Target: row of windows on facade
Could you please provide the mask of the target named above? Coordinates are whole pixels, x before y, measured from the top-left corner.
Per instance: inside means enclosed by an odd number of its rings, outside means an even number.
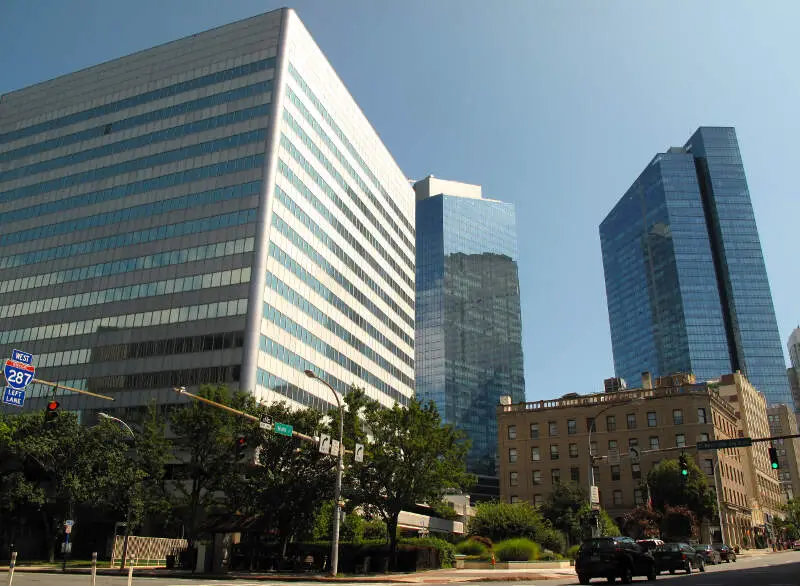
[[[672,425],[681,425],[685,423],[683,409],[673,409],[672,414]],[[559,421],[549,421],[546,428],[550,437],[559,437]],[[540,439],[540,423],[535,422],[529,424],[529,439]],[[610,415],[605,418],[607,432],[617,431],[617,416]],[[637,429],[637,417],[635,413],[626,414],[626,429]],[[567,435],[576,435],[578,432],[577,419],[567,419]],[[658,427],[658,421],[657,412],[647,412],[647,427]],[[697,408],[697,423],[708,424],[707,412],[705,408]],[[587,432],[591,431],[598,432],[595,418],[589,417],[585,420]],[[517,424],[510,424],[507,428],[507,437],[512,440],[517,438]]]
[[[612,490],[612,501],[608,504],[617,505],[624,505],[624,495],[623,491],[619,489]],[[633,501],[636,505],[645,504],[645,493],[644,489],[638,488],[633,490]],[[535,507],[541,507],[544,503],[544,494],[533,494],[532,503]],[[509,501],[513,504],[523,503],[523,498],[518,495],[511,495]]]
[[[5,212],[0,217],[0,224],[74,209],[177,186],[213,177],[218,177],[251,169],[263,167],[264,154],[257,154],[199,167],[119,185],[100,190],[84,193]],[[19,262],[12,263],[4,258],[0,260],[0,268],[38,262],[25,259]]]
[[[0,283],[0,294],[10,292],[91,279],[144,270],[252,252],[254,245],[254,237],[245,238],[214,243],[114,261],[94,264],[41,274],[5,280]]]
[[[661,438],[658,436],[649,436],[649,450],[658,450],[662,448]],[[542,460],[540,446],[530,446],[530,460],[534,462]],[[561,452],[559,444],[550,444],[549,448],[551,460],[559,460]],[[579,455],[579,448],[577,443],[568,443],[568,456],[576,459]],[[518,448],[508,448],[508,459],[509,463],[514,463],[518,461],[519,453]],[[675,447],[686,447],[687,445],[685,433],[675,434]],[[589,448],[592,455],[598,456],[598,441],[591,441]],[[608,451],[619,450],[618,440],[608,440]],[[640,446],[638,438],[628,438],[628,448]],[[702,433],[698,435],[697,441],[709,441],[709,433]]]

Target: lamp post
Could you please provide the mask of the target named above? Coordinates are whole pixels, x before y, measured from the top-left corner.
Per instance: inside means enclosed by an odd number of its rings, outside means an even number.
[[[341,507],[340,503],[343,468],[343,455],[344,451],[343,436],[344,408],[339,398],[338,394],[328,382],[316,375],[313,371],[306,369],[304,372],[307,377],[318,380],[330,389],[334,396],[339,410],[339,446],[334,496],[335,506],[335,511],[333,523],[333,531],[331,551],[331,576],[336,576],[338,571],[338,557]]]
[[[132,516],[133,492],[135,484],[132,484],[130,490],[128,508],[126,517],[125,531],[123,543],[122,556],[120,570],[125,568]],[[98,416],[105,419],[117,422],[125,428],[129,433],[133,441],[134,449],[136,449],[136,437],[132,429],[127,423],[120,419],[103,412],[99,412]]]
[[[635,397],[630,399],[619,401],[612,401],[607,405],[595,414],[589,427],[588,434],[589,471],[590,490],[589,494],[590,506],[591,507],[592,490],[595,486],[594,467],[594,456],[592,452],[592,433],[596,428],[597,418],[609,409],[626,405],[637,402],[642,401],[643,397]],[[592,525],[592,537],[598,537],[599,529],[597,522]]]

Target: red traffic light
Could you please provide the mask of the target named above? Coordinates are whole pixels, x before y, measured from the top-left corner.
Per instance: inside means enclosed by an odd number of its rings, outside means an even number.
[[[237,444],[239,447],[243,447],[246,443],[246,439],[243,437],[239,437],[237,440]]]
[[[47,411],[52,413],[57,411],[60,405],[59,401],[51,400],[47,405]]]

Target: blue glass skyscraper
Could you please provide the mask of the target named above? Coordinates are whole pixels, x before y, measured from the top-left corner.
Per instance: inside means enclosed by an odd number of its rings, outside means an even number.
[[[517,244],[514,205],[481,198],[481,187],[428,177],[415,184],[417,207],[416,257],[417,261],[416,392],[421,401],[435,401],[444,421],[465,432],[472,442],[467,469],[479,475],[494,476],[497,445],[496,407],[501,396],[511,396],[513,402],[525,401]]]
[[[644,370],[657,376],[686,371],[705,381],[739,369],[770,403],[792,403],[780,339],[764,261],[737,139],[734,128],[700,127],[684,145],[657,155],[600,225],[600,233],[616,376],[635,381]]]

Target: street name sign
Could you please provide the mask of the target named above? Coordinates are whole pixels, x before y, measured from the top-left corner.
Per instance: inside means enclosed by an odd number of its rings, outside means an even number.
[[[719,440],[699,441],[696,446],[698,450],[712,450],[733,448],[744,447],[748,447],[752,445],[752,438],[747,437],[743,438],[739,438]]]
[[[293,427],[292,425],[276,422],[274,424],[274,432],[285,436],[290,437],[293,435]]]
[[[13,387],[5,387],[2,399],[2,403],[18,407],[22,407],[24,403],[25,397],[25,391],[12,388]]]

